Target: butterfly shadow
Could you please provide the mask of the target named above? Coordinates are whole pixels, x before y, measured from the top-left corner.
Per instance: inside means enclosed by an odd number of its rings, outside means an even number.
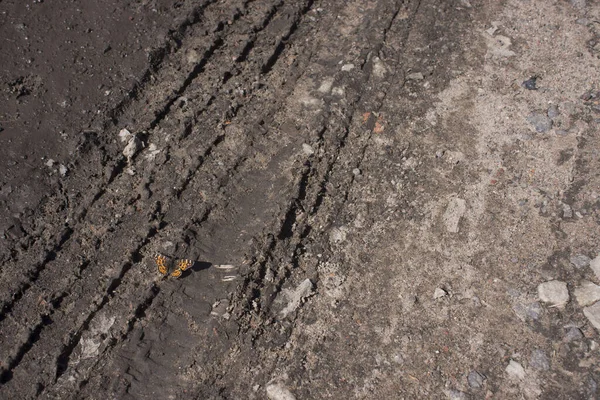
[[[182,278],[183,278],[189,275],[193,272],[198,272],[210,268],[213,264],[209,262],[201,261],[192,261],[193,263],[191,267],[184,271],[181,277]]]

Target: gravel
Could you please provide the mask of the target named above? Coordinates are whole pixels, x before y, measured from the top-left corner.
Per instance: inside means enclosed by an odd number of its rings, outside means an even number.
[[[541,301],[555,307],[563,307],[569,300],[569,295],[566,283],[558,280],[554,280],[552,281],[544,282],[538,286],[538,295]]]

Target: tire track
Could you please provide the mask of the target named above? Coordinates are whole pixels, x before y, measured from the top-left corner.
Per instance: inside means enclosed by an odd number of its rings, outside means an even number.
[[[121,271],[123,272],[119,275],[124,275],[127,271],[128,269],[124,271]],[[126,267],[129,268],[131,267]],[[101,303],[102,305],[102,302]]]

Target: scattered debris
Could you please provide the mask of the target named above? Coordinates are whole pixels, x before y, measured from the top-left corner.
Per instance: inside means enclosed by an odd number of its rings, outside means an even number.
[[[569,295],[566,283],[558,280],[555,280],[542,283],[538,286],[538,295],[541,301],[548,303],[553,307],[557,307],[562,308],[569,300]]]

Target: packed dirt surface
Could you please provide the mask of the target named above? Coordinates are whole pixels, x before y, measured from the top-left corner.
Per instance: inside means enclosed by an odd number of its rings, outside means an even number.
[[[600,1],[596,0],[330,0],[32,1],[0,0],[0,135],[4,151],[0,164],[0,399],[593,399],[600,394]]]

